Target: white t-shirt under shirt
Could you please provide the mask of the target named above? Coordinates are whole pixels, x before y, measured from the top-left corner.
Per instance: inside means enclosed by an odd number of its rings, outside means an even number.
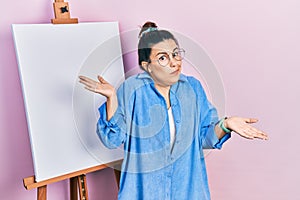
[[[174,145],[175,139],[175,127],[174,120],[172,112],[172,108],[170,107],[169,106],[168,113],[169,120],[170,134],[170,138],[171,152],[172,150]]]

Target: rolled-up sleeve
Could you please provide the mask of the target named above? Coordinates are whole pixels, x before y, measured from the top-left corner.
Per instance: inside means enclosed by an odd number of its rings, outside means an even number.
[[[225,134],[220,140],[217,136],[215,132],[215,127],[216,123],[213,123],[208,126],[203,128],[202,133],[203,131],[202,148],[205,149],[221,149],[223,144],[231,137],[231,133]]]
[[[231,136],[231,134],[230,133],[226,134],[221,138],[219,139],[216,134],[215,129],[215,127],[218,122],[218,116],[217,111],[213,105],[212,105],[207,99],[203,101],[202,106],[205,109],[202,109],[201,120],[201,131],[200,136],[202,139],[202,145],[203,149],[215,149],[213,148],[221,149],[224,142],[228,140]]]
[[[210,103],[200,82],[194,79],[192,79],[192,84],[197,95],[197,99],[200,109],[200,122],[199,120],[200,127],[199,136],[201,143],[202,148],[205,149],[221,149],[224,142],[228,140],[231,136],[231,134],[230,133],[225,135],[221,138],[219,139],[216,134],[215,129],[215,127],[219,120],[217,111],[215,107]]]
[[[106,147],[111,149],[119,147],[122,143],[124,143],[126,136],[126,126],[124,108],[123,110],[124,102],[122,96],[122,89],[121,87],[118,91],[118,107],[116,111],[110,120],[108,122],[107,120],[106,103],[102,104],[98,110],[100,114],[100,116],[97,125],[97,134],[100,139],[102,142]]]

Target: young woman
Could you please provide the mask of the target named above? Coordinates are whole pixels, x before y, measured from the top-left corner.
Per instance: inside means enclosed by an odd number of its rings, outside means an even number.
[[[249,139],[267,139],[267,134],[249,125],[258,121],[257,119],[237,117],[226,117],[219,120],[215,109],[207,99],[205,92],[199,81],[192,77],[186,76],[181,73],[184,50],[179,46],[178,42],[171,33],[165,30],[158,30],[156,24],[147,21],[140,32],[138,48],[139,64],[144,72],[127,79],[116,92],[113,86],[98,75],[98,82],[80,75],[80,82],[84,84],[86,89],[105,96],[108,100],[99,108],[100,116],[97,126],[97,134],[107,148],[116,148],[124,143],[124,160],[122,164],[122,168],[118,198],[122,200],[164,200],[171,199],[186,200],[197,199],[206,200],[210,199],[203,149],[210,148],[220,149],[225,141],[230,138],[232,132]]]

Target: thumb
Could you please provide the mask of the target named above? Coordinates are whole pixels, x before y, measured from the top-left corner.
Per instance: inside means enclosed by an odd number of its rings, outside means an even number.
[[[258,122],[258,119],[254,118],[245,118],[245,122],[248,123],[254,123]]]
[[[101,84],[102,83],[108,83],[102,76],[98,75],[97,77]]]

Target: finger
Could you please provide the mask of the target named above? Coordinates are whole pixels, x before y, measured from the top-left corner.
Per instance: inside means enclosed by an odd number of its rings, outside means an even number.
[[[245,122],[248,123],[254,123],[258,122],[258,119],[254,118],[245,118]]]
[[[244,133],[245,134],[240,134],[241,136],[247,139],[251,139],[251,140],[255,138],[251,135],[246,134]]]
[[[254,134],[256,134],[267,137],[268,135],[268,134],[256,128],[251,126],[250,129],[252,131],[256,133]]]
[[[237,132],[239,135],[247,139],[254,139],[254,136],[250,134],[249,134],[247,130],[242,130],[239,132]]]
[[[264,140],[268,140],[269,139],[268,136],[262,135],[256,135],[253,137]]]
[[[254,135],[250,133],[248,132],[250,131],[245,131],[245,134],[248,139],[254,139]]]
[[[265,133],[258,133],[254,134],[254,137],[257,138],[261,139],[268,140],[268,135]]]
[[[251,127],[249,127],[246,129],[248,133],[252,135],[255,134],[259,133],[259,132],[256,128],[249,126]]]
[[[77,77],[81,78],[79,79],[84,79],[88,77],[81,75]]]
[[[90,88],[96,88],[96,84],[94,83],[89,82],[80,80],[79,82]]]
[[[79,83],[81,83],[89,87],[93,87],[94,83],[84,80],[79,80]]]
[[[102,76],[98,75],[98,77],[97,77],[100,82],[100,83],[107,84],[108,83]]]
[[[80,80],[86,82],[90,83],[94,83],[97,81],[94,81],[94,80],[84,76],[79,76]]]
[[[85,81],[81,80],[78,82],[87,86],[89,85],[89,83]]]
[[[260,130],[254,127],[250,127],[250,129],[251,131],[256,133],[259,134],[263,135],[267,135],[267,134]]]
[[[79,76],[79,79],[82,80],[87,81],[91,79],[85,76]]]
[[[268,137],[267,134],[253,127],[249,127],[251,128],[247,129],[247,134],[252,135],[254,138],[265,139],[265,140],[269,138]]]
[[[97,93],[97,90],[94,88],[86,87],[84,88],[92,92]]]
[[[247,134],[251,134],[254,138],[262,139],[265,139],[266,137],[260,133],[255,132],[252,131]]]

